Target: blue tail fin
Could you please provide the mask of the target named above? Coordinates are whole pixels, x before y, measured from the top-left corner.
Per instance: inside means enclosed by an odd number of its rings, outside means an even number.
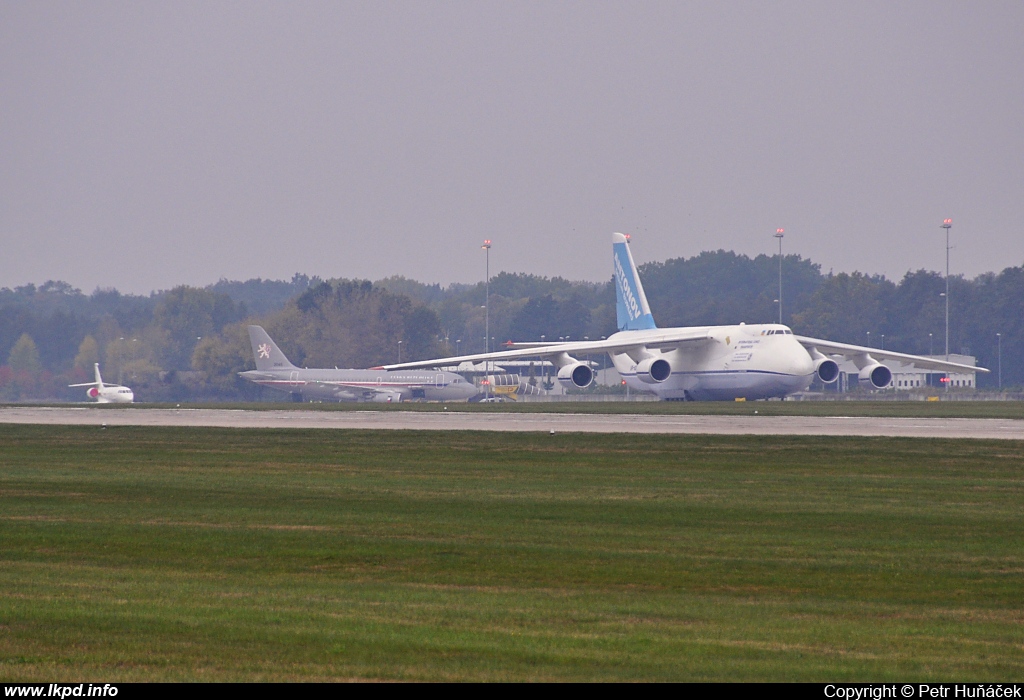
[[[617,325],[619,330],[643,330],[656,328],[647,300],[628,246],[628,238],[620,233],[613,233],[613,249],[614,277],[617,301]]]

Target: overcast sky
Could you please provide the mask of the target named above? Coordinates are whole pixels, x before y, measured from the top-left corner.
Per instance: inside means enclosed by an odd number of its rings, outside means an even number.
[[[0,287],[61,278],[88,292],[101,285],[136,293],[220,279],[289,278],[295,273],[375,279],[399,273],[425,282],[474,282],[484,276],[483,238],[492,238],[491,269],[600,281],[611,276],[610,232],[630,232],[638,263],[724,248],[751,255],[776,251],[775,228],[785,227],[784,248],[840,272],[858,270],[900,278],[907,270],[944,268],[943,217],[953,217],[952,272],[971,276],[1024,262],[1024,2],[579,2],[56,2],[0,0]]]

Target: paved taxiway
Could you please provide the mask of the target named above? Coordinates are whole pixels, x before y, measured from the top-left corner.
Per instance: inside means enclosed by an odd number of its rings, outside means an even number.
[[[91,407],[15,407],[0,409],[0,423],[68,425],[228,427],[233,428],[285,428],[508,431],[673,434],[876,436],[1024,440],[1024,420],[940,418],[802,417],[695,415],[658,416],[617,414],[609,415],[523,413],[358,411],[341,411],[186,409],[127,408],[114,410]]]

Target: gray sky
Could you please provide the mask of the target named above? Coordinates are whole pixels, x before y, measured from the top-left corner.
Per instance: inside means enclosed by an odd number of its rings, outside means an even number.
[[[909,269],[943,269],[942,218],[953,217],[953,272],[971,275],[1024,263],[1024,10],[1022,2],[584,2],[85,3],[0,0],[0,287],[61,278],[88,292],[98,285],[134,292],[252,277],[289,278],[293,272],[374,279],[398,273],[427,282],[473,282],[483,277],[482,239],[492,238],[491,269],[596,280],[611,276],[610,232],[631,232],[638,263],[722,248],[753,255],[776,250],[775,227],[786,228],[785,248],[838,271],[860,270],[898,278]]]

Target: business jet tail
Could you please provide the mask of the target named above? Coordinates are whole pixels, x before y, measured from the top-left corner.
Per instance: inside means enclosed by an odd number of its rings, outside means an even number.
[[[67,385],[70,387],[96,386],[98,390],[101,390],[105,387],[100,373],[99,364],[94,362],[94,372],[95,380],[92,382],[82,383]]]
[[[639,276],[628,245],[628,237],[620,233],[613,233],[613,252],[614,274],[617,302],[617,326],[620,331],[653,329],[657,327],[652,316]]]
[[[297,369],[287,358],[262,327],[253,325],[248,327],[249,334],[257,370],[292,369]]]

